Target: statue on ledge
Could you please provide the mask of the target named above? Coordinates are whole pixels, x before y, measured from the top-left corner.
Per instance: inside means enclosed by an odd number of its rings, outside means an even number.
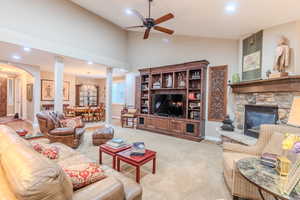
[[[290,47],[289,49],[287,38],[286,38],[283,36],[279,39],[278,44],[276,49],[275,62],[273,68],[274,71],[277,71],[281,73],[284,72],[286,72],[286,70],[289,66],[290,56]]]
[[[232,125],[233,121],[229,118],[231,117],[228,115],[227,115],[224,120],[223,123],[223,125],[221,127],[222,130],[227,131],[234,131],[234,127],[235,128],[233,124]]]

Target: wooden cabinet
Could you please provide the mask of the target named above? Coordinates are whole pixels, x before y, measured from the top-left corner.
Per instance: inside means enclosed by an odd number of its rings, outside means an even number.
[[[138,103],[139,115],[137,128],[165,134],[196,141],[201,141],[205,135],[204,129],[205,125],[206,89],[206,81],[208,61],[204,60],[168,66],[146,68],[140,70],[140,76],[136,83]],[[167,112],[161,113],[155,110],[155,97],[158,95],[178,95],[183,97],[180,101],[173,103],[178,107],[180,107],[180,114],[175,115]]]
[[[169,125],[170,131],[171,131],[177,134],[183,134],[184,132],[185,123],[181,121],[171,119],[169,123]]]

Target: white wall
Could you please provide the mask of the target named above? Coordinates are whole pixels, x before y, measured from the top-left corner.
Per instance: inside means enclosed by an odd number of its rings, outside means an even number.
[[[7,1],[1,1],[0,24],[0,40],[16,44],[23,45],[59,54],[86,60],[92,60],[98,63],[114,67],[117,66],[122,68],[127,66],[126,50],[127,44],[127,33],[119,27],[93,14],[73,3],[67,0],[9,0]]]
[[[289,41],[289,45],[291,49],[291,60],[290,66],[288,70],[291,74],[300,74],[300,66],[299,68],[300,62],[300,20],[268,28],[263,31],[263,35],[262,70],[262,78],[266,78],[266,71],[271,70],[272,72],[275,56],[275,50],[277,46],[277,43],[280,37],[283,36],[287,37]],[[242,73],[242,40],[251,35],[251,34],[241,37],[239,44],[239,73]]]
[[[136,71],[141,68],[161,66],[162,65],[177,64],[192,61],[205,59],[209,61],[211,66],[228,65],[229,73],[228,77],[230,80],[232,74],[238,71],[238,40],[219,39],[181,36],[173,36],[170,38],[170,42],[167,43],[162,40],[167,36],[160,34],[151,33],[150,39],[146,41],[142,39],[144,33],[130,32],[128,35],[128,60],[132,68],[132,71]],[[221,123],[209,121],[206,121],[206,139],[218,140],[219,136],[216,131],[216,127],[220,127]],[[228,101],[228,113],[232,115],[231,100],[232,98],[229,94]]]

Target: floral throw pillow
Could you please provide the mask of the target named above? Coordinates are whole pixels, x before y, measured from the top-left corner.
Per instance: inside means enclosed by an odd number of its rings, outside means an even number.
[[[47,148],[42,152],[42,156],[43,155],[52,160],[57,159],[58,159],[59,151],[57,147],[49,147],[51,148]]]
[[[65,128],[67,127],[68,128],[77,128],[81,126],[82,126],[82,122],[81,117],[74,117],[76,118],[72,118],[61,120],[60,122],[61,126]]]
[[[83,163],[75,165],[74,165],[63,168],[63,169],[68,176],[69,176],[71,180],[73,185],[73,189],[76,190],[83,187],[106,178],[106,177],[103,172],[99,165],[95,163]]]
[[[43,144],[37,143],[33,145],[33,149],[39,153],[40,153],[48,158],[53,160],[54,159],[58,159],[59,155],[59,151],[58,147],[55,146],[51,146],[47,144]]]

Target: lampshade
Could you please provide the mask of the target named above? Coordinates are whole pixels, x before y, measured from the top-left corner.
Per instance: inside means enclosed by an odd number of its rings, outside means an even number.
[[[293,102],[290,112],[288,122],[289,125],[300,127],[300,96],[295,96]]]

